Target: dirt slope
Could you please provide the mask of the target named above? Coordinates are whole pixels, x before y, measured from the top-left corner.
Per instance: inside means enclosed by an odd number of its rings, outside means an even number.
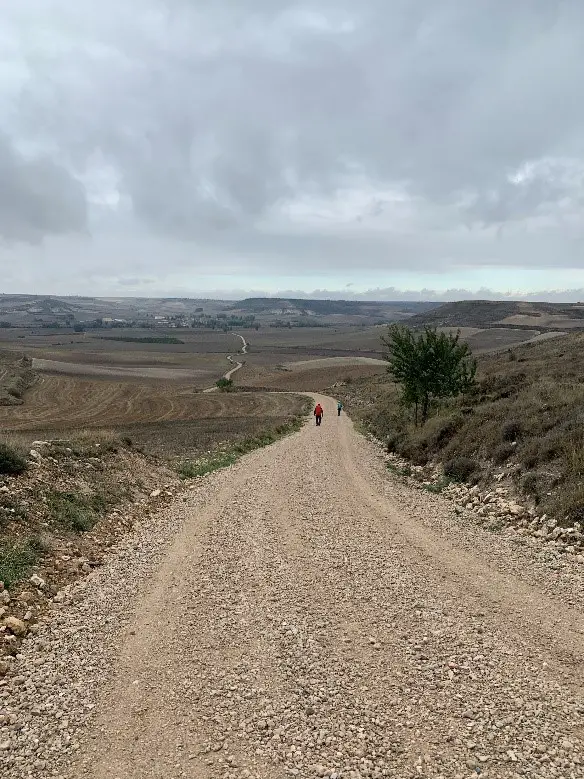
[[[584,777],[582,695],[584,632],[582,576],[575,563],[567,562],[561,577],[533,552],[506,535],[494,535],[461,521],[442,497],[412,491],[387,476],[377,450],[355,433],[347,417],[337,419],[332,400],[320,398],[327,412],[321,429],[310,423],[300,433],[245,458],[235,467],[204,481],[165,514],[164,525],[179,528],[159,563],[146,537],[128,546],[122,561],[100,571],[52,631],[75,637],[67,658],[68,688],[58,687],[58,707],[67,710],[67,721],[54,724],[54,707],[30,717],[23,705],[15,752],[38,737],[38,765],[54,769],[62,755],[78,754],[70,766],[53,775],[105,779],[332,777],[520,777]],[[5,775],[10,779],[31,775],[14,761]],[[107,686],[96,684],[110,664],[113,670]],[[152,576],[145,576],[144,559],[153,555]],[[27,686],[44,690],[43,683],[35,677]],[[33,648],[22,662],[34,667]],[[85,721],[92,725],[81,732],[74,730]],[[99,700],[94,721],[88,711]]]
[[[574,594],[549,590],[535,566],[496,564],[495,541],[442,535],[440,518],[433,530],[420,519],[447,510],[433,496],[400,495],[400,487],[382,481],[368,445],[354,434],[347,419],[335,418],[330,400],[323,428],[310,427],[275,447],[257,453],[211,486],[204,511],[192,511],[155,577],[142,596],[124,642],[111,689],[102,701],[98,737],[86,750],[71,775],[97,778],[180,777],[317,775],[368,776],[468,776],[478,766],[486,776],[514,777],[529,767],[538,776],[583,776],[581,719],[575,702],[581,700],[584,619],[568,602]]]

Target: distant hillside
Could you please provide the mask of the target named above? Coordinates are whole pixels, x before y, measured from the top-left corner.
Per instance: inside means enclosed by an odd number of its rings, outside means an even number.
[[[501,326],[508,328],[535,329],[542,331],[577,329],[584,329],[584,306],[580,304],[570,304],[562,303],[474,300],[467,300],[443,304],[431,310],[418,313],[409,319],[408,324],[413,327],[476,327],[483,328]]]
[[[292,315],[333,316],[361,316],[385,318],[391,317],[398,313],[406,315],[411,315],[428,310],[440,304],[427,302],[391,301],[377,301],[275,298],[248,298],[233,304],[234,309],[257,314],[266,314],[273,312]]]
[[[72,326],[75,322],[86,323],[94,320],[107,318],[117,321],[143,321],[157,317],[183,317],[187,323],[194,317],[215,316],[229,312],[244,317],[252,314],[260,318],[262,324],[268,324],[277,320],[302,319],[311,323],[311,316],[318,325],[372,325],[400,320],[435,307],[438,303],[397,301],[393,302],[267,298],[250,298],[240,301],[227,301],[191,298],[89,297],[79,297],[40,295],[14,295],[0,294],[0,322],[5,327]]]
[[[467,300],[445,303],[431,310],[416,314],[407,323],[413,327],[423,326],[482,327],[499,322],[507,317],[516,315],[521,313],[520,303],[512,301]]]

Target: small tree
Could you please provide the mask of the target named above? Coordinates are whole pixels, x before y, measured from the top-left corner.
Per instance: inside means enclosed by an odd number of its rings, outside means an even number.
[[[402,386],[402,399],[405,405],[414,407],[416,426],[420,413],[422,425],[427,420],[432,400],[456,396],[471,389],[475,382],[476,364],[469,346],[465,343],[460,343],[460,332],[447,334],[428,327],[421,333],[417,334],[408,328],[400,325],[394,325],[389,328],[388,336],[381,338],[386,350],[384,357],[389,363],[388,370],[396,382]]]

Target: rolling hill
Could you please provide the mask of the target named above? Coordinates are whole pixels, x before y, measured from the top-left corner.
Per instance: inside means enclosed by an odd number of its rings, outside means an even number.
[[[495,327],[533,329],[544,331],[571,329],[584,329],[584,305],[561,303],[476,300],[466,300],[447,303],[416,314],[409,319],[408,324],[413,327],[476,327],[480,328]]]

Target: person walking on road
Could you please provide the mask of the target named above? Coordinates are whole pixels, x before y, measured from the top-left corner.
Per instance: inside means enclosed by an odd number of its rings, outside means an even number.
[[[338,416],[340,417],[343,406],[342,402],[339,400],[337,404],[337,408]]]
[[[314,410],[314,414],[317,426],[320,426],[324,413],[322,407],[318,402]]]

